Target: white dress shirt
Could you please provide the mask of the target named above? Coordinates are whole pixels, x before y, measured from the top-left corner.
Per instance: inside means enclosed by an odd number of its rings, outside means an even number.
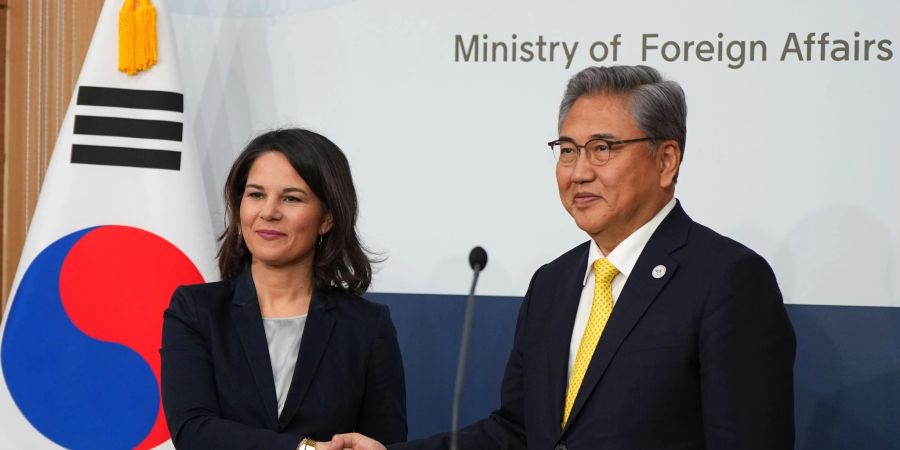
[[[626,238],[605,257],[620,271],[612,281],[612,294],[614,307],[636,262],[650,238],[663,220],[675,206],[676,202],[674,196],[656,215]],[[570,378],[576,355],[589,318],[594,296],[594,274],[593,265],[594,261],[605,256],[595,242],[592,239],[585,269],[583,285],[573,329],[570,345],[567,380]]]

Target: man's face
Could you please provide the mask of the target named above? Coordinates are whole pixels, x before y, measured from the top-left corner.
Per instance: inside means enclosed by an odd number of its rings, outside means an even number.
[[[653,144],[649,141],[613,146],[608,162],[601,166],[593,165],[583,150],[573,165],[557,165],[556,174],[561,202],[580,228],[592,236],[606,255],[629,235],[652,218],[673,195],[673,171],[667,166],[673,162],[665,155],[671,148],[660,148],[655,156],[650,153]],[[569,138],[580,146],[592,138],[599,137],[613,141],[648,137],[636,126],[628,108],[628,97],[620,95],[595,94],[580,97],[574,104],[562,124],[560,138]]]

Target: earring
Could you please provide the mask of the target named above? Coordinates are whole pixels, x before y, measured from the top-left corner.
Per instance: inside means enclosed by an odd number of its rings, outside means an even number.
[[[324,237],[324,235],[319,235],[318,237],[317,246],[320,247],[323,245]]]

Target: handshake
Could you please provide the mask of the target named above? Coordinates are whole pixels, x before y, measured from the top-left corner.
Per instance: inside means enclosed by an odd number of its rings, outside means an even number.
[[[357,450],[386,450],[385,446],[375,440],[358,433],[336,434],[330,442],[319,442],[316,446],[316,450],[344,450],[348,449]]]

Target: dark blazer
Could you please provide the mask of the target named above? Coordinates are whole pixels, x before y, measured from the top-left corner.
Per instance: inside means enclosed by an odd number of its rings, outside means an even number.
[[[161,355],[162,398],[169,429],[175,445],[180,449],[236,449],[295,450],[303,436],[327,442],[335,433],[357,431],[391,442],[404,440],[407,434],[404,373],[395,330],[386,307],[340,291],[314,290],[292,381],[282,413],[278,416],[273,374],[255,286],[248,270],[234,280],[178,287],[164,316]]]
[[[514,343],[502,385],[501,406],[490,417],[460,431],[460,449],[679,450],[785,450],[794,448],[793,369],[796,341],[773,272],[763,258],[742,245],[692,221],[678,204],[655,231],[638,259],[618,299],[589,366],[565,430],[561,427],[570,341],[590,246],[586,242],[540,268],[534,275],[519,314]],[[449,437],[446,433],[426,440],[397,445],[391,448],[423,449],[448,448]],[[652,274],[654,267],[665,266],[665,275],[656,279]]]

